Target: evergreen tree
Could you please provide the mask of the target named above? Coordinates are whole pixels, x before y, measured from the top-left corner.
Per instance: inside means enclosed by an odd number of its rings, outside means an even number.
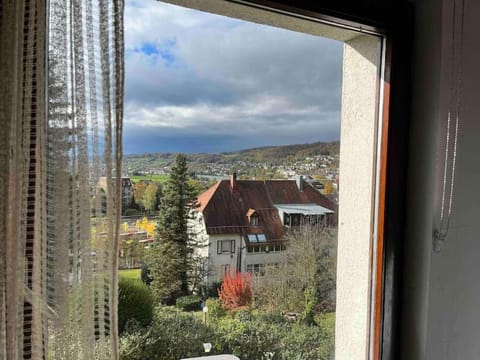
[[[151,269],[153,281],[152,286],[160,301],[169,302],[180,296],[186,295],[189,291],[188,280],[188,275],[193,265],[193,242],[188,227],[188,221],[192,209],[197,206],[195,189],[188,182],[188,169],[186,158],[183,154],[178,154],[175,160],[175,164],[171,170],[170,177],[164,185],[159,214],[151,263]]]

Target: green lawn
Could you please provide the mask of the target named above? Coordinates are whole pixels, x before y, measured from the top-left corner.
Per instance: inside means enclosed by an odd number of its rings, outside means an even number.
[[[134,175],[136,176],[131,176],[130,179],[135,182],[137,182],[141,180],[149,180],[162,183],[166,182],[169,177],[169,175]]]
[[[121,277],[133,279],[141,279],[141,269],[126,269],[124,270],[119,270],[119,276]]]
[[[329,312],[331,313],[319,314],[315,317],[315,321],[319,327],[326,331],[329,334],[333,336],[335,332],[335,312]]]

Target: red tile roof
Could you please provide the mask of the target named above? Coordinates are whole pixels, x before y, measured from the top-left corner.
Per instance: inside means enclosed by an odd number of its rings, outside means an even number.
[[[208,234],[243,234],[241,235],[264,233],[270,242],[284,239],[284,232],[282,223],[274,204],[301,204],[314,203],[335,211],[336,207],[331,201],[305,182],[303,192],[299,190],[294,180],[268,180],[264,181],[252,180],[236,180],[236,190],[232,190],[229,180],[222,180],[197,197],[199,206],[196,210],[203,213]],[[259,226],[250,226],[247,214],[253,208],[259,217]]]

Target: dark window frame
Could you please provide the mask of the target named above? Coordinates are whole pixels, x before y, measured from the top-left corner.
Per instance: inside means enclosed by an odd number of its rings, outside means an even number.
[[[220,239],[222,240],[217,240],[217,255],[234,254],[235,252],[236,240],[228,239]],[[223,249],[223,245],[224,243],[228,243],[230,248],[229,250],[224,251]]]

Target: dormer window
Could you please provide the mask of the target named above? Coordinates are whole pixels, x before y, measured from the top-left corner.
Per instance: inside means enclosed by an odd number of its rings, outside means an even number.
[[[247,216],[250,226],[258,226],[259,224],[259,218],[258,214],[255,209],[249,209],[247,213]]]

